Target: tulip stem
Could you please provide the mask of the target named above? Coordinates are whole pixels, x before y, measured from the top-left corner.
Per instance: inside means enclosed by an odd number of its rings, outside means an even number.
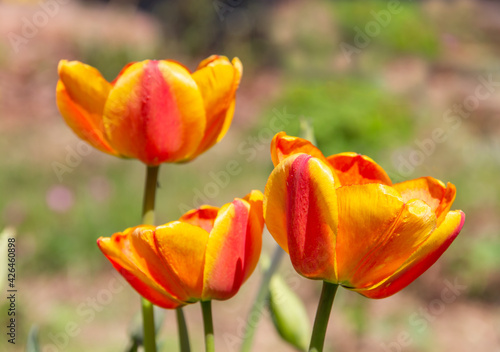
[[[143,202],[142,223],[145,225],[154,225],[155,219],[155,203],[159,166],[147,166],[147,171]]]
[[[317,310],[313,328],[309,350],[309,352],[322,352],[327,328],[330,314],[333,304],[334,299],[337,291],[338,285],[330,283],[324,281],[323,284],[322,291]]]
[[[257,295],[247,318],[247,323],[240,351],[243,352],[250,352],[258,321],[265,308],[266,299],[269,293],[269,286],[271,279],[278,267],[284,252],[278,244],[276,247],[269,267],[265,272],[260,285]]]
[[[143,203],[142,222],[146,225],[154,225],[155,217],[154,208],[155,210],[155,200],[157,185],[157,181],[159,166],[147,166],[147,171]],[[143,345],[146,352],[156,352],[156,343],[155,332],[154,315],[153,304],[144,298],[141,298],[142,307],[143,327],[144,336]]]
[[[206,352],[215,352],[214,333],[212,314],[211,301],[201,301],[203,319],[205,335],[205,346]]]
[[[190,345],[187,327],[183,312],[181,307],[177,308],[176,309],[176,314],[178,329],[179,340],[180,346],[180,351],[183,352],[190,352]]]
[[[155,330],[154,321],[154,315],[153,304],[141,296],[143,321],[144,337],[143,342],[144,348],[146,352],[156,352]]]

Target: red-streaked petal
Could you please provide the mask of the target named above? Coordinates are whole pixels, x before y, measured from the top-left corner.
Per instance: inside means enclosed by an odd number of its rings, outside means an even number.
[[[187,303],[175,300],[164,293],[153,288],[145,281],[141,281],[141,279],[112,260],[108,258],[113,265],[113,266],[140,295],[145,298],[152,303],[160,307],[167,309],[173,309],[177,308],[186,304]]]
[[[285,132],[278,132],[271,141],[271,148],[270,146],[272,160],[275,167],[286,158],[293,155],[302,153],[307,154],[320,160],[331,168],[331,166],[326,158],[319,149],[315,147],[312,143],[305,139],[292,136],[287,136]],[[335,181],[335,187],[340,187],[340,180],[335,172],[332,173]]]
[[[164,270],[163,263],[154,246],[153,239],[154,226],[142,226],[128,229],[123,233],[114,234],[111,238],[99,238],[97,242],[99,247],[104,254],[131,285],[143,296],[154,303],[166,308],[172,308],[184,304],[175,294],[182,290],[170,284],[169,279],[170,274]],[[173,293],[172,288],[177,292]]]
[[[388,297],[398,292],[411,283],[433,265],[452,243],[459,233],[463,226],[465,218],[464,212],[459,211],[450,211],[441,224],[432,234],[406,262],[390,277],[374,287],[370,287],[360,290],[354,290],[367,297],[376,299]]]
[[[205,254],[209,233],[202,228],[186,223],[175,221],[156,228],[154,239],[158,250],[164,261],[164,266],[175,275],[172,279],[177,285],[182,286],[185,291],[188,298],[184,301],[193,302],[201,299],[203,287],[203,278]]]
[[[197,209],[191,210],[186,213],[182,215],[179,221],[188,223],[195,226],[201,227],[209,233],[212,229],[219,210],[220,208],[206,205],[204,205]]]
[[[203,300],[215,299],[222,300],[230,298],[238,291],[244,280],[244,274],[246,265],[245,260],[245,254],[247,238],[247,231],[250,212],[250,206],[247,202],[240,199],[236,199],[232,202],[221,207],[208,241],[206,251],[205,262],[203,296]]]
[[[443,222],[455,199],[456,193],[456,189],[453,184],[449,183],[445,186],[441,181],[431,177],[424,177],[402,182],[394,185],[393,187],[400,192],[405,202],[414,199],[420,199],[428,204],[436,214],[438,227]]]
[[[319,159],[327,164],[328,164],[327,160],[320,150],[316,147],[309,141],[305,139],[297,137],[292,136],[288,136],[285,132],[278,132],[274,137],[271,142],[271,158],[273,163],[275,167],[282,161],[289,156],[300,153],[304,153]]]
[[[327,158],[329,162],[337,174],[340,180],[341,186],[351,185],[373,183],[379,183],[387,185],[393,185],[389,177],[383,169],[369,157],[350,152],[343,153],[334,155]]]
[[[188,159],[195,151],[202,139],[206,123],[206,118],[202,99],[199,89],[188,71],[179,64],[169,61],[144,61],[133,64],[126,69],[117,80],[109,95],[104,111],[104,117],[105,127],[108,138],[116,149],[122,154],[128,157],[137,158],[149,165],[157,165],[163,162],[179,162]]]
[[[119,155],[110,144],[106,138],[104,131],[103,114],[104,107],[112,85],[104,79],[98,70],[92,67],[76,61],[69,62],[61,59],[58,69],[60,79],[57,85],[56,92],[56,101],[61,114],[72,130],[81,138],[86,141],[99,150],[114,155]]]
[[[273,171],[270,176],[266,187],[264,208],[266,223],[270,232],[281,247],[290,254],[291,261],[297,271],[302,275],[309,278],[322,279],[333,282],[337,281],[335,250],[337,222],[337,201],[334,178],[329,166],[318,159],[305,154],[295,154],[283,160]]]
[[[242,74],[242,64],[238,58],[234,58],[231,64],[226,57],[214,55],[201,62],[197,71],[191,75],[198,86],[203,98],[207,121],[205,133],[202,141],[193,157],[201,154],[223,138],[230,126],[234,113],[236,91],[239,85]]]
[[[250,208],[247,229],[247,237],[245,245],[244,275],[243,282],[247,280],[253,272],[258,263],[260,257],[262,245],[262,235],[264,226],[263,207],[263,194],[257,190],[253,190],[242,199],[249,204]]]
[[[337,189],[337,194],[339,201],[339,223],[337,245],[337,252],[339,276],[341,283],[348,287],[361,288],[372,286],[385,279],[401,266],[410,256],[430,235],[435,228],[435,218],[434,214],[428,205],[421,201],[417,200],[404,204],[398,193],[390,187],[379,184],[366,184],[364,185],[347,186]]]

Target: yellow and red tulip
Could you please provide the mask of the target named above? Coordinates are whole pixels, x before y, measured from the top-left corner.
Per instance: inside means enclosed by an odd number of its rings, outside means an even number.
[[[59,64],[59,80],[56,94],[58,107],[66,122],[78,136],[99,150],[117,156],[128,158],[136,158],[148,165],[153,166],[166,162],[182,162],[192,160],[222,139],[230,126],[234,112],[235,96],[242,75],[242,65],[238,58],[234,58],[231,63],[226,57],[214,55],[201,62],[195,72],[191,73],[182,64],[169,60],[149,60],[127,64],[113,82],[106,81],[97,69],[77,61],[62,60]]]
[[[228,299],[235,295],[241,286],[253,272],[259,260],[262,242],[262,233],[264,224],[262,206],[263,194],[259,191],[253,191],[243,198],[237,198],[221,207],[204,206],[186,213],[178,220],[157,227],[145,225],[130,228],[121,233],[116,233],[111,237],[100,237],[97,242],[100,249],[116,268],[139,294],[156,305],[168,309],[199,301],[205,301],[213,299],[222,300]]]
[[[464,221],[463,211],[450,211],[457,190],[450,182],[445,186],[442,182],[431,177],[424,177],[404,182],[393,184],[385,171],[370,158],[353,153],[344,153],[326,157],[308,141],[280,132],[274,138],[271,145],[271,154],[275,167],[266,186],[264,201],[264,215],[268,229],[278,243],[290,256],[294,268],[305,277],[339,284],[370,298],[383,298],[398,292],[412,282],[432,265],[451,244],[462,228]]]

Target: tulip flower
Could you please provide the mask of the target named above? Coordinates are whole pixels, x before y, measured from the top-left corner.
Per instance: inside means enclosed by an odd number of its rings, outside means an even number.
[[[146,225],[130,228],[121,233],[116,233],[111,237],[100,237],[97,242],[100,249],[113,265],[139,294],[154,304],[164,308],[171,309],[198,301],[225,300],[234,296],[256,267],[260,255],[264,222],[262,208],[262,192],[253,191],[243,198],[238,198],[220,208],[209,206],[203,206],[198,209],[189,211],[178,220],[157,227]]]
[[[226,57],[214,55],[201,62],[195,72],[191,73],[182,64],[169,60],[149,60],[127,64],[113,82],[106,81],[97,69],[77,61],[62,60],[59,64],[59,80],[56,94],[58,107],[66,122],[78,136],[99,150],[112,155],[127,158],[136,158],[150,166],[156,166],[165,162],[185,162],[193,159],[221,140],[230,126],[234,112],[235,96],[242,73],[242,65],[238,58],[234,58],[231,63]]]
[[[460,232],[464,222],[464,214],[461,210],[450,211],[456,192],[455,186],[450,183],[446,185],[430,176],[394,184],[382,168],[368,157],[352,153],[343,153],[326,157],[314,146],[306,140],[289,136],[282,132],[274,137],[271,147],[271,155],[275,167],[267,182],[264,199],[264,215],[268,229],[276,241],[289,254],[295,270],[305,277],[340,285],[370,298],[385,298],[403,289],[434,264]]]

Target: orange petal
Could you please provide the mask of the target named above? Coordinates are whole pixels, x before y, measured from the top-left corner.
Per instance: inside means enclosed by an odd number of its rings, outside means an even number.
[[[188,296],[185,300],[189,302],[193,302],[201,299],[203,287],[203,278],[205,254],[209,233],[201,228],[184,222],[176,221],[157,227],[154,236],[156,245],[160,254],[163,258],[165,267],[174,274],[173,280],[177,281],[177,285],[182,286]]]
[[[297,137],[292,136],[288,136],[285,132],[278,132],[274,137],[271,142],[271,156],[274,166],[276,166],[287,157],[293,155],[293,154],[304,153],[319,159],[325,163],[328,164],[327,160],[321,151],[316,147],[309,141],[305,139]]]
[[[302,275],[309,278],[322,279],[333,282],[337,281],[335,249],[337,222],[337,199],[335,191],[335,181],[330,167],[318,159],[306,154],[295,154],[285,159],[275,167],[269,178],[266,188],[264,206],[264,212],[267,226],[270,232],[281,247],[290,254],[291,261],[297,271]]]
[[[263,207],[263,194],[257,190],[253,190],[242,199],[250,205],[249,218],[247,228],[247,239],[245,245],[245,259],[244,261],[245,265],[243,283],[247,280],[253,272],[258,263],[260,257],[262,245],[262,235],[264,226]]]
[[[305,153],[322,161],[331,168],[331,166],[326,158],[319,149],[315,147],[312,143],[305,139],[292,136],[287,136],[285,132],[278,132],[271,141],[271,156],[273,163],[275,166],[289,156],[300,153]],[[332,173],[335,181],[335,187],[340,187],[340,180],[335,172]]]
[[[203,205],[198,209],[191,210],[186,213],[182,215],[179,221],[188,223],[192,225],[200,227],[209,233],[212,229],[214,225],[215,220],[219,210],[219,208],[207,205]]]
[[[186,304],[185,302],[181,302],[173,299],[164,294],[164,293],[153,288],[150,285],[143,281],[133,273],[129,271],[122,267],[111,259],[110,260],[114,267],[126,280],[135,290],[137,293],[155,305],[156,305],[165,309],[174,309],[182,306]]]
[[[446,216],[444,220],[441,224],[432,234],[393,275],[377,285],[356,291],[369,298],[384,298],[393,295],[401,290],[411,283],[433,265],[452,243],[459,233],[464,224],[465,216],[462,211],[451,211]]]
[[[247,256],[246,250],[253,238],[252,233],[248,233],[248,222],[251,221],[251,206],[247,201],[236,198],[232,203],[226,204],[221,208],[215,222],[214,227],[210,234],[207,246],[205,263],[203,297],[203,300],[212,299],[224,300],[232,297],[237,292],[244,281],[245,277],[246,267],[254,263],[247,263],[246,259],[254,256]]]
[[[337,174],[340,180],[341,186],[349,185],[373,183],[379,183],[387,185],[393,185],[389,177],[383,169],[369,157],[350,152],[343,153],[334,155],[327,158],[329,162]]]
[[[287,179],[290,167],[298,156],[304,154],[297,154],[292,156],[276,166],[269,177],[265,189],[263,208],[266,225],[269,231],[275,240],[285,252],[289,253],[288,243],[287,220],[286,215],[287,217]]]
[[[153,242],[153,235],[154,227],[150,226],[142,226],[128,229],[123,233],[116,233],[110,238],[99,238],[97,242],[99,247],[106,257],[111,261],[114,266],[124,277],[141,295],[155,304],[165,308],[173,308],[185,304],[169,290],[172,288],[168,279],[170,274],[164,270],[162,260],[158,255]],[[180,291],[178,287],[174,287],[176,291]]]
[[[436,214],[438,227],[443,222],[455,199],[456,193],[456,189],[454,185],[449,182],[446,186],[440,181],[431,177],[424,177],[403,182],[394,185],[394,188],[400,192],[405,202],[412,199],[420,199],[428,204]]]
[[[201,62],[196,72],[191,75],[198,86],[202,96],[206,113],[207,123],[205,133],[202,141],[193,157],[201,154],[223,138],[230,126],[234,113],[236,91],[240,83],[242,72],[242,64],[238,58],[234,58],[231,64],[226,57],[213,55]]]
[[[430,235],[435,228],[435,218],[434,214],[428,205],[421,201],[417,200],[404,204],[398,193],[390,187],[379,184],[368,184],[364,185],[347,186],[336,189],[339,201],[339,224],[337,246],[337,254],[340,282],[347,287],[360,288],[372,286],[385,279],[401,266],[410,256]]]
[[[206,120],[202,97],[196,84],[189,73],[183,66],[171,61],[143,61],[129,66],[117,80],[109,95],[104,111],[104,117],[105,127],[108,138],[119,152],[128,157],[137,158],[149,165],[157,165],[163,162],[178,162],[187,160],[195,151],[202,139],[206,124]]]
[[[103,118],[103,110],[112,85],[103,78],[99,71],[92,67],[76,61],[69,62],[61,59],[58,69],[60,79],[57,84],[56,95],[57,104],[61,114],[72,130],[81,138],[89,143],[94,147],[104,152],[114,155],[119,155],[109,143],[106,138],[104,131]]]

